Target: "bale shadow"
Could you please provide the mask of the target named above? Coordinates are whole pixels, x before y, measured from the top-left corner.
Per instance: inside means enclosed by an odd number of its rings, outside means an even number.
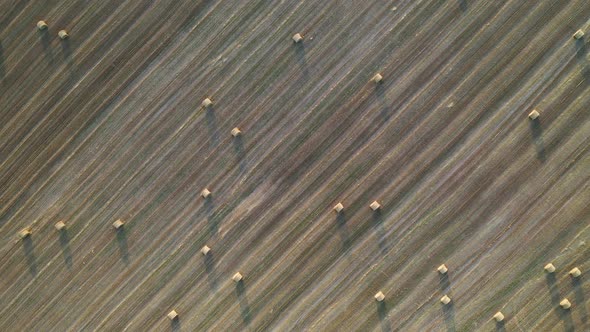
[[[4,49],[2,43],[2,41],[0,41],[0,80],[4,79],[6,74],[5,64],[5,60]]]
[[[546,153],[542,136],[542,129],[541,124],[539,118],[533,120],[529,120],[530,124],[530,128],[533,139],[535,146],[536,153],[537,159],[543,162],[546,160]]]
[[[346,227],[346,218],[345,211],[342,211],[337,214],[336,219],[336,224],[341,240],[342,246],[342,250],[347,254],[350,250],[351,244],[350,239],[350,235]]]
[[[209,197],[204,198],[204,204],[205,210],[207,217],[210,236],[215,236],[218,232],[218,227],[219,227],[218,223],[214,217],[214,204],[212,195],[208,196]]]
[[[590,84],[590,64],[586,57],[588,53],[588,49],[583,38],[575,41],[575,45],[576,57],[578,61],[582,67],[582,74],[586,85]]]
[[[506,331],[505,326],[505,322],[503,321],[499,321],[501,322],[496,322],[495,325],[496,331],[503,332],[505,332]]]
[[[294,47],[296,60],[302,75],[301,78],[306,82],[309,78],[309,67],[307,63],[306,57],[306,53],[305,49],[304,42],[299,42],[301,43],[295,43]]]
[[[574,323],[572,318],[571,309],[564,309],[560,307],[558,307],[558,314],[561,320],[563,321],[564,325],[564,331],[568,332],[572,332],[575,331]]]
[[[211,106],[206,108],[205,111],[205,116],[210,138],[211,139],[212,147],[216,147],[219,143],[220,140],[218,128],[216,116],[214,111],[214,107],[213,105]]]
[[[468,9],[468,5],[466,0],[458,0],[459,7],[461,11],[466,12]]]
[[[50,35],[47,28],[43,30],[39,30],[38,33],[41,44],[42,47],[45,54],[46,59],[51,63],[53,63],[54,59],[53,51],[52,50],[50,46],[51,38],[50,40]]]
[[[170,321],[171,326],[171,330],[176,332],[181,331],[181,327],[180,318],[178,317]]]
[[[550,292],[551,302],[554,308],[555,313],[556,313],[560,320],[562,320],[564,324],[564,331],[574,331],[574,325],[573,320],[571,316],[571,310],[567,310],[560,307],[561,295],[557,286],[557,282],[556,278],[555,273],[546,274],[546,282]]]
[[[383,223],[383,215],[380,208],[379,210],[373,211],[372,218],[375,234],[378,240],[378,244],[379,248],[384,255],[387,251],[386,232]]]
[[[571,280],[575,298],[576,304],[576,309],[579,308],[581,321],[582,321],[582,325],[590,328],[589,322],[589,318],[588,316],[590,311],[586,305],[586,301],[584,293],[582,277],[578,277]]]
[[[34,247],[33,242],[31,236],[28,236],[22,240],[23,242],[23,247],[24,253],[26,257],[29,270],[30,273],[34,278],[37,274],[37,270],[38,272],[36,257],[34,251]]]
[[[210,252],[206,255],[205,255],[203,259],[204,261],[206,271],[209,284],[211,289],[213,290],[217,290],[218,288],[218,284],[216,272],[214,266],[214,259],[213,254],[214,253]]]
[[[449,273],[447,270],[447,273],[444,274],[438,273],[439,275],[439,282],[440,288],[443,293],[449,293],[450,291],[451,286],[450,282]]]
[[[550,293],[551,301],[554,306],[558,306],[560,301],[560,293],[557,287],[556,281],[557,282],[556,278],[555,273],[547,273],[545,277],[546,279],[546,283],[549,289]]]
[[[72,45],[69,39],[70,38],[63,40],[61,40],[61,44],[63,59],[65,63],[66,67],[66,69],[69,73],[70,74],[70,78],[75,80],[76,78],[76,73],[73,59],[72,54],[73,53],[72,49]]]
[[[383,83],[384,82],[376,83],[376,84],[374,88],[379,103],[380,113],[381,118],[385,121],[389,118],[390,115],[388,113],[389,107],[385,94],[385,88]]]
[[[126,265],[129,264],[129,254],[128,249],[127,238],[126,233],[124,227],[121,228],[117,230],[116,229],[117,235],[117,240],[121,257],[123,261]]]
[[[236,283],[236,291],[238,298],[241,311],[241,315],[244,322],[247,326],[251,321],[251,311],[250,306],[245,293],[246,292],[244,280],[240,280],[240,281]]]
[[[239,165],[239,169],[241,173],[245,173],[246,169],[245,150],[242,135],[238,135],[238,136],[233,138],[233,141],[234,151],[238,160]]]
[[[447,329],[447,331],[451,332],[455,332],[456,330],[455,315],[454,302],[450,302],[450,303],[445,305],[441,304],[442,306],[445,322]]]
[[[386,302],[384,301],[378,301],[376,302],[377,306],[377,309],[379,317],[381,330],[383,332],[391,332],[392,330],[391,324],[389,320],[387,318],[387,313]]]
[[[62,229],[64,230],[61,230],[59,235],[60,239],[60,243],[64,260],[65,263],[68,268],[71,268],[73,264],[73,260],[71,252],[69,243],[70,241],[68,232],[66,229]]]
[[[585,57],[588,52],[587,49],[587,47],[583,38],[581,39],[579,39],[575,40],[576,56],[578,59],[585,62]]]

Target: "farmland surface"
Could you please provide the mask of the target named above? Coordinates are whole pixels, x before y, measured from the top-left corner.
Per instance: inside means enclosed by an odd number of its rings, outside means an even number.
[[[586,0],[243,0],[0,0],[0,331],[590,331],[590,2]],[[17,233],[28,226],[33,233],[22,240]],[[576,266],[583,272],[578,279],[567,274]],[[499,310],[506,316],[500,324],[491,318]],[[557,269],[552,275],[542,269],[550,261]],[[578,28],[587,34],[580,40],[571,37]],[[67,229],[58,232],[53,225],[62,219]],[[450,269],[445,276],[435,270],[443,263]],[[239,284],[230,279],[238,271],[245,277]],[[452,300],[446,307],[438,301],[446,293]],[[572,305],[567,311],[558,305],[566,297]],[[126,224],[117,231],[111,225],[118,218]],[[535,108],[541,114],[534,122],[527,117]],[[179,313],[178,321],[166,319],[172,309]],[[68,30],[70,39],[58,39],[60,29]],[[36,29],[39,19],[48,22],[47,30]],[[304,36],[301,44],[291,41],[295,32]],[[341,201],[345,209],[338,215],[332,208]],[[377,72],[384,78],[378,85],[370,80]],[[376,212],[368,207],[374,200],[383,206]],[[380,290],[386,297],[382,303],[372,297]],[[237,126],[243,134],[234,138],[229,132]],[[204,187],[212,192],[208,199],[200,197]],[[205,244],[212,249],[205,257],[200,251]],[[212,107],[202,107],[203,99],[211,98]]]

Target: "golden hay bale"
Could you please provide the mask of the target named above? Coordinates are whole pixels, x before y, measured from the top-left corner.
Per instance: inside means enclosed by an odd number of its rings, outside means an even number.
[[[375,201],[374,201],[370,204],[370,208],[374,211],[380,210],[382,206],[381,206],[379,202]]]
[[[379,73],[378,73],[373,76],[372,81],[375,83],[381,83],[383,80],[383,76]]]
[[[67,30],[60,30],[58,33],[59,38],[63,40],[67,39],[68,37],[69,39],[69,34],[65,31]]]
[[[505,318],[504,314],[500,311],[496,313],[493,317],[494,318],[496,322],[502,322]]]
[[[207,255],[211,250],[211,248],[206,245],[202,247],[201,252],[203,255]]]
[[[168,319],[173,320],[179,319],[178,318],[178,313],[174,310],[170,311],[167,315]]]
[[[119,219],[117,220],[112,224],[114,228],[118,230],[119,229],[123,227],[124,226],[124,222],[121,220]]]
[[[62,221],[58,221],[55,225],[56,230],[60,231],[65,229],[66,228],[66,224]]]
[[[551,263],[549,263],[544,266],[544,270],[548,273],[554,273],[556,269],[554,265]]]
[[[48,27],[47,23],[45,21],[41,20],[39,22],[38,20],[36,27],[37,25],[38,30],[46,30]]]
[[[241,273],[239,272],[238,272],[233,275],[232,280],[237,283],[243,280],[243,277]]]
[[[383,292],[380,291],[374,295],[375,300],[379,302],[382,302],[384,300],[385,296],[383,293]]]
[[[565,298],[558,304],[564,309],[568,309],[572,306],[571,305],[570,301],[566,298]]]
[[[206,188],[202,190],[201,194],[202,198],[206,198],[205,199],[211,196],[211,192]]]

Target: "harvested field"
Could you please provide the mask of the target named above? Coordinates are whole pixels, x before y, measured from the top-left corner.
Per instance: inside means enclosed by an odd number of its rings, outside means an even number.
[[[176,0],[164,1],[0,0],[0,304],[0,331],[590,331],[590,3],[586,0],[531,1],[523,0],[272,1]],[[582,274],[575,278],[567,274],[577,266]],[[559,306],[565,297],[572,304],[568,310]],[[556,268],[552,274],[543,269],[549,262]],[[581,39],[572,38],[578,29],[586,32]],[[59,31],[65,29],[70,37],[61,41]],[[498,311],[505,316],[501,323],[493,318]],[[445,274],[436,270],[442,263],[449,269]],[[445,294],[452,300],[445,306],[440,301]],[[296,44],[292,38],[298,33],[304,38]],[[37,29],[41,19],[48,28]],[[539,118],[528,118],[535,109]]]

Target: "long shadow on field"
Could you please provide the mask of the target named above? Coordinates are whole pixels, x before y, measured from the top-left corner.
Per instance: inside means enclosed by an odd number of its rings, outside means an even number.
[[[215,218],[214,217],[214,204],[212,195],[211,195],[204,199],[204,204],[205,210],[207,217],[210,236],[215,236],[218,232],[218,224]]]
[[[239,135],[233,139],[234,150],[237,158],[238,160],[240,173],[244,173],[246,170],[245,150],[242,135]]]
[[[349,232],[348,231],[346,227],[346,220],[345,211],[342,211],[336,215],[336,223],[341,240],[342,244],[342,248],[343,252],[348,253],[350,249],[351,245]]]
[[[218,145],[219,141],[219,135],[217,121],[216,116],[214,110],[214,106],[211,106],[205,109],[205,116],[207,125],[209,132],[212,147],[216,147]]]
[[[72,263],[73,260],[71,252],[69,243],[70,241],[69,237],[68,232],[66,229],[62,229],[59,235],[60,239],[60,243],[64,260],[65,263],[68,268],[71,268],[73,264]]]
[[[450,302],[450,303],[446,305],[442,305],[443,312],[446,326],[447,326],[447,331],[451,332],[455,332],[456,330],[455,317],[454,302]]]
[[[217,276],[214,265],[214,259],[213,254],[214,253],[210,252],[208,254],[203,257],[208,280],[211,289],[216,291],[218,289]]]
[[[129,263],[129,256],[127,240],[126,232],[124,228],[121,228],[116,231],[117,240],[121,257],[123,261],[126,265]]]
[[[468,10],[468,5],[466,0],[458,0],[459,8],[464,12]]]
[[[309,78],[309,67],[306,60],[306,53],[304,45],[304,42],[294,44],[296,60],[297,62],[302,75],[301,74],[301,79],[306,82]]]
[[[29,236],[23,239],[23,248],[27,261],[30,273],[33,277],[37,275],[37,266],[36,257],[34,253],[34,247],[33,242],[31,236]]]
[[[373,212],[372,218],[375,234],[378,239],[378,244],[379,248],[383,254],[387,253],[388,249],[386,239],[386,231],[383,224],[383,215],[380,209]]]
[[[382,332],[388,332],[392,331],[391,323],[390,322],[387,318],[387,313],[386,302],[384,301],[378,301],[377,304],[377,309],[379,317],[381,329]]]
[[[503,332],[505,332],[506,331],[505,326],[505,322],[503,321],[499,322],[497,322],[495,323],[496,327],[496,331]]]
[[[439,283],[441,291],[445,294],[450,292],[451,284],[450,286],[449,272],[448,272],[444,274],[440,274],[439,272]]]
[[[177,318],[171,321],[171,330],[177,332],[181,331],[181,326],[180,319],[178,316]]]
[[[562,320],[564,324],[565,331],[574,331],[574,326],[573,321],[570,310],[565,310],[560,307],[559,304],[561,300],[561,296],[559,290],[557,286],[557,282],[556,277],[554,273],[549,273],[551,274],[546,274],[546,282],[550,292],[551,301],[555,312],[561,321]]]
[[[530,121],[530,128],[533,139],[535,146],[537,158],[539,161],[544,162],[546,158],[546,153],[542,136],[542,129],[541,124],[539,118]]]
[[[588,54],[587,47],[583,39],[579,39],[575,41],[576,53],[576,57],[581,61],[585,62],[587,60],[585,59],[587,52]]]
[[[582,277],[572,278],[572,285],[574,290],[574,294],[576,302],[576,308],[580,313],[581,320],[582,322],[582,326],[586,326],[586,327],[590,326],[589,323],[589,319],[588,315],[590,311],[588,309],[586,305],[586,301],[583,288],[583,284]]]
[[[53,52],[50,46],[51,38],[50,40],[50,35],[47,28],[43,30],[39,30],[38,33],[41,44],[42,47],[45,54],[46,60],[53,64],[54,58]]]
[[[238,298],[240,306],[242,318],[245,324],[248,325],[251,321],[251,311],[250,306],[245,293],[245,284],[243,280],[240,280],[236,285],[236,291]]]
[[[71,43],[69,39],[61,40],[61,44],[63,56],[66,66],[66,70],[67,70],[69,74],[71,79],[75,80],[76,79],[76,75],[74,63],[72,55],[72,47]]]
[[[377,96],[379,104],[381,120],[387,120],[389,116],[388,112],[389,108],[389,104],[386,99],[385,93],[386,87],[385,89],[383,82],[376,84],[375,89],[375,93]]]
[[[582,67],[582,74],[587,85],[589,85],[590,83],[590,64],[588,60],[586,57],[588,53],[588,50],[584,40],[582,39],[578,39],[580,40],[576,40],[575,44],[576,50],[576,56],[578,60],[578,61]]]
[[[4,50],[2,45],[2,41],[0,41],[0,80],[3,79],[4,79],[6,71],[5,70],[5,59]]]

